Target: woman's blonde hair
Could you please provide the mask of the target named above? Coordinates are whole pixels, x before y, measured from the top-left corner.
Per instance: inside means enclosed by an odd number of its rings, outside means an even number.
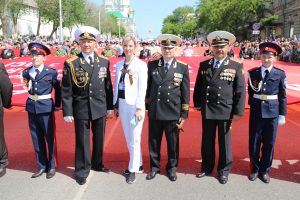
[[[126,42],[133,41],[133,42],[136,48],[137,44],[137,42],[135,36],[131,35],[127,35],[129,36],[125,36],[123,39],[122,44],[123,46],[124,42]]]

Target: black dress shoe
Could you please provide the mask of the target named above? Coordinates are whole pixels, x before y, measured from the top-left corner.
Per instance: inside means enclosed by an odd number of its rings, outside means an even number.
[[[101,166],[99,167],[92,167],[92,170],[99,172],[109,173],[111,171],[109,169],[104,167],[105,166]]]
[[[152,171],[146,176],[147,181],[148,180],[150,180],[155,178],[156,174],[157,174],[160,172]]]
[[[228,180],[228,176],[223,175],[219,175],[218,179],[221,184],[226,184]]]
[[[248,177],[249,180],[252,181],[256,180],[258,176],[258,172],[253,172],[255,173],[251,173]]]
[[[76,177],[75,179],[78,184],[80,185],[84,185],[86,182],[86,178],[84,177]]]
[[[168,178],[173,182],[177,180],[177,176],[175,171],[174,173],[168,173]]]
[[[0,167],[0,177],[4,176],[6,173],[6,167]]]
[[[260,174],[260,179],[265,183],[269,183],[270,181],[270,177],[268,173],[263,173],[265,174]]]
[[[56,173],[55,169],[51,169],[47,172],[46,177],[48,179],[49,179],[53,177],[54,177],[55,173]]]
[[[40,170],[32,175],[31,178],[36,178],[41,176],[45,171],[45,169],[40,169]]]
[[[207,176],[209,176],[211,174],[203,171],[201,172],[196,174],[197,179],[198,178],[201,178]]]

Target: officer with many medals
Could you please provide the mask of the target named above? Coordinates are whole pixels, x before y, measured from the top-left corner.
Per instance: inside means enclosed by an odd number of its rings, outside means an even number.
[[[76,145],[75,156],[75,178],[78,184],[82,185],[86,183],[86,179],[89,175],[90,169],[102,172],[109,172],[109,169],[105,168],[103,164],[103,153],[104,137],[106,118],[107,114],[112,113],[113,105],[113,99],[112,86],[108,59],[101,56],[99,57],[94,51],[99,38],[99,33],[94,27],[84,26],[76,30],[75,35],[75,39],[78,41],[81,48],[81,53],[68,59],[64,64],[64,67],[62,83],[62,94],[63,112],[64,120],[67,122],[75,122]],[[92,160],[90,156],[90,123],[93,134],[93,141]]]
[[[284,71],[278,68],[273,65],[276,60],[276,58],[282,51],[281,47],[274,43],[266,42],[259,45],[261,62],[263,64],[259,67],[249,70],[248,83],[248,88],[250,111],[249,136],[249,151],[251,172],[248,178],[253,182],[258,176],[264,183],[270,183],[270,178],[269,173],[273,158],[274,152],[274,148],[278,125],[282,125],[285,124],[286,106],[286,76]]]
[[[181,39],[175,35],[167,34],[161,34],[157,39],[161,44],[161,50],[163,57],[149,62],[148,65],[148,80],[146,96],[146,102],[148,102],[149,130],[149,138],[150,164],[151,171],[146,178],[148,180],[155,178],[156,174],[160,172],[160,149],[163,132],[165,132],[167,142],[168,154],[168,162],[166,166],[167,175],[171,181],[176,181],[177,177],[176,172],[178,164],[179,152],[179,133],[182,129],[184,121],[188,116],[190,90],[189,73],[188,65],[177,60],[174,56],[176,49],[175,47],[181,43]]]
[[[218,127],[219,158],[217,170],[218,172],[218,179],[221,184],[227,183],[232,164],[231,130],[232,126],[232,122],[237,120],[244,114],[245,94],[245,81],[243,73],[243,65],[230,59],[227,55],[230,48],[229,46],[235,42],[235,36],[229,32],[223,31],[214,31],[207,36],[207,39],[211,46],[214,58],[201,62],[197,76],[193,95],[194,105],[196,109],[201,109],[202,117],[202,145],[201,149],[202,159],[202,165],[201,172],[195,176],[200,178],[211,174],[214,167],[215,157],[215,144],[216,130]]]

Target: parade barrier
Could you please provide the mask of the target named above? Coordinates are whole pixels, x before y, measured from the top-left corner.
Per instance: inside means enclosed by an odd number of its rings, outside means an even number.
[[[22,71],[26,68],[31,66],[31,61],[30,57],[21,57],[23,58],[7,59],[2,59],[2,61],[5,65],[10,78],[14,85],[13,96],[12,101],[12,105],[19,106],[25,106],[26,100],[28,96],[28,92],[24,90],[20,81],[20,75]],[[289,63],[283,62],[276,62],[275,66],[282,69],[286,71],[287,77],[287,100],[288,104],[300,102],[300,64]],[[192,97],[196,78],[200,62],[210,58],[209,57],[199,56],[193,57],[177,57],[177,59],[188,64],[189,66],[191,91],[191,95],[190,106],[193,107]],[[62,77],[63,64],[67,57],[61,57],[47,56],[47,59],[45,63],[48,66],[58,70],[60,80]],[[247,82],[247,71],[252,68],[260,66],[260,60],[243,60],[237,59],[238,62],[243,62],[244,65],[245,79]],[[122,58],[110,58],[111,67],[110,68],[113,82],[115,75],[115,64]],[[248,107],[246,102],[246,107]]]

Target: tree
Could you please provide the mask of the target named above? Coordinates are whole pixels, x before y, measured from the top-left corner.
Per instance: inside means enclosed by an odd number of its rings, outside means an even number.
[[[85,11],[85,0],[62,0],[63,23],[63,27],[72,27],[72,26],[80,24],[84,22],[87,15]],[[39,17],[41,21],[39,23],[42,21],[46,23],[52,22],[53,25],[52,30],[50,34],[50,38],[51,38],[58,28],[60,23],[59,12],[59,1],[55,0],[46,0],[48,1],[40,0],[36,0],[39,10]],[[39,27],[38,25],[37,35],[39,35]]]
[[[196,13],[197,12],[199,16],[198,23],[198,27],[201,27],[208,32],[218,30],[225,30],[231,32],[236,35],[240,35],[244,37],[248,36],[251,29],[251,27],[254,22],[257,22],[269,16],[270,10],[267,10],[269,3],[268,1],[260,0],[230,0],[226,1],[220,0],[200,0]]]
[[[190,37],[196,34],[197,26],[197,22],[195,12],[193,8],[194,7],[186,6],[184,7],[179,7],[174,10],[172,14],[166,17],[163,22],[162,33],[167,33],[184,36],[185,37]]]
[[[18,19],[21,15],[25,8],[24,4],[24,0],[11,0],[9,6],[8,4],[9,13],[12,18],[14,29],[14,33],[17,33],[17,25]]]

